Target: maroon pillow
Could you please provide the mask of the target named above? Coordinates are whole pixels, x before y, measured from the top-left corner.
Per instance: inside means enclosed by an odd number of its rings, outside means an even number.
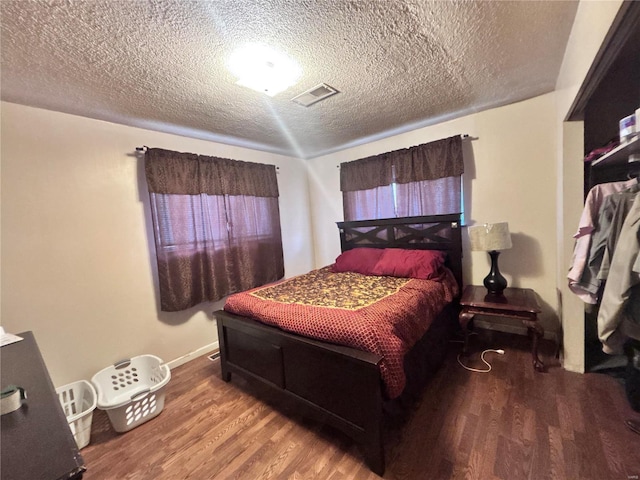
[[[367,275],[371,275],[373,270],[383,253],[383,249],[371,248],[356,248],[344,252],[338,256],[332,269],[333,272],[354,272]]]
[[[383,275],[399,277],[426,279],[434,278],[438,276],[441,268],[444,264],[446,255],[445,252],[432,250],[413,250],[395,249],[385,249],[383,254],[372,271],[374,275]]]

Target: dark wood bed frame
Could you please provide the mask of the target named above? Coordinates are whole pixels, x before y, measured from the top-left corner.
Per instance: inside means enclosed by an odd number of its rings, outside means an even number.
[[[382,428],[384,395],[379,366],[382,356],[293,334],[251,319],[220,310],[214,312],[218,329],[222,379],[230,382],[232,373],[238,373],[248,380],[261,382],[297,406],[302,415],[317,419],[342,431],[361,445],[366,463],[374,473],[382,475],[385,467]],[[441,250],[448,252],[447,263],[461,287],[462,279],[460,215],[438,215],[362,221],[338,222],[342,251],[358,247],[424,249]],[[435,328],[431,327],[421,342],[432,332],[431,344],[439,348],[423,347],[421,352],[414,355],[414,362],[438,366],[445,354],[448,328]],[[455,302],[453,306],[445,309],[438,322],[454,324],[458,316]],[[407,356],[418,350],[418,344]],[[423,358],[426,354],[437,358]]]

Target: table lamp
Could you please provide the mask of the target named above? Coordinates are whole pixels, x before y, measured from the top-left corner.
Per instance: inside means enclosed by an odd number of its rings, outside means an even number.
[[[483,282],[490,295],[502,295],[504,290],[507,286],[507,280],[501,275],[498,265],[498,258],[500,251],[511,248],[512,244],[507,221],[498,223],[487,223],[483,225],[473,226],[468,228],[471,248],[472,251],[487,251],[491,259],[491,268],[489,273]]]

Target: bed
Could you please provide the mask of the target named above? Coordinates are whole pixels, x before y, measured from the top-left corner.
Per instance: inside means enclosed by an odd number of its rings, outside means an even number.
[[[222,378],[229,382],[233,373],[263,384],[295,405],[302,414],[322,421],[344,432],[360,445],[365,460],[370,469],[381,476],[384,471],[382,424],[385,407],[393,403],[404,403],[405,398],[416,395],[445,357],[452,332],[457,328],[458,296],[462,282],[460,215],[440,215],[338,223],[343,255],[358,247],[358,253],[379,248],[380,255],[444,252],[445,267],[430,279],[404,278],[384,272],[378,278],[367,278],[359,272],[335,273],[338,263],[292,279],[237,294],[228,298],[224,309],[214,312],[218,328]],[[352,288],[379,292],[379,298],[368,299],[346,294],[343,286],[335,297],[326,296],[327,289],[321,289],[328,304],[323,306],[301,305],[304,301],[288,299],[284,284],[294,285],[298,291],[312,290],[326,279],[333,281],[337,277],[350,277]],[[373,312],[380,321],[390,318],[389,309],[400,300],[404,314],[414,322],[423,325],[424,333],[392,321],[392,327],[375,324],[369,329],[365,320],[373,319]],[[326,333],[324,328],[314,330],[314,324],[342,323],[362,327],[352,335],[362,340],[354,342],[345,332]],[[389,330],[408,344],[389,350],[387,344],[401,343],[378,338],[378,331]],[[430,306],[418,290],[423,288],[430,291],[438,305]]]

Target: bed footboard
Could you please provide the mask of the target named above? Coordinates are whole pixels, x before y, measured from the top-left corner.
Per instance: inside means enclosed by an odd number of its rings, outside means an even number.
[[[384,454],[382,436],[382,383],[379,370],[380,356],[346,347],[329,344],[289,333],[221,310],[214,313],[217,323],[219,340],[222,378],[229,382],[233,373],[258,380],[292,401],[303,415],[312,417],[344,432],[361,445],[366,463],[373,472],[382,475],[384,471]]]

